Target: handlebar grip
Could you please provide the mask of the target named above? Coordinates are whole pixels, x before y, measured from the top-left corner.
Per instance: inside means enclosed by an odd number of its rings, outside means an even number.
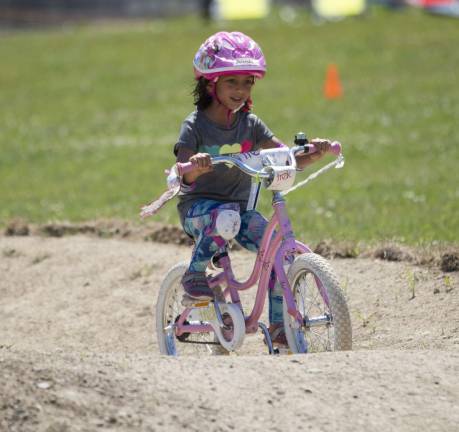
[[[333,141],[330,148],[329,152],[337,156],[341,153],[342,149],[342,147],[341,143],[337,141]],[[305,153],[310,154],[314,153],[317,151],[314,145],[315,144],[306,144],[305,146],[304,144],[305,152]]]
[[[329,152],[333,153],[334,155],[338,155],[342,153],[342,147],[341,143],[337,141],[333,141],[331,144],[331,146]]]
[[[195,164],[194,164],[191,162],[187,162],[183,163],[177,162],[176,165],[178,173],[180,177],[187,173],[191,171],[195,168]]]

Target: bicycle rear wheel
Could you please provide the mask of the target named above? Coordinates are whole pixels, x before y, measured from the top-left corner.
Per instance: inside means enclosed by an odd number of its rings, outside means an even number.
[[[186,355],[198,356],[223,354],[228,352],[219,344],[214,333],[185,334],[177,337],[172,326],[177,321],[184,309],[181,303],[182,297],[184,292],[181,283],[181,279],[187,268],[187,263],[179,263],[169,270],[161,285],[156,306],[156,330],[159,347],[162,354],[169,355],[188,356]]]
[[[283,313],[285,330],[290,350],[294,353],[303,353],[344,350],[352,350],[352,331],[350,317],[345,297],[341,290],[337,279],[327,261],[319,255],[312,253],[306,253],[297,257],[289,269],[288,277],[297,308],[305,320],[302,326],[288,313],[285,300]]]

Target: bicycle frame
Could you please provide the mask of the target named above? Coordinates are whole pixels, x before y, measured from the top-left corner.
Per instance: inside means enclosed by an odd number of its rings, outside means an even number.
[[[295,239],[287,212],[285,200],[283,196],[286,192],[273,191],[273,197],[272,201],[273,213],[264,233],[251,275],[244,283],[236,280],[232,270],[230,258],[226,255],[220,258],[219,263],[223,266],[223,271],[208,280],[210,287],[215,287],[223,283],[227,285],[225,295],[230,294],[232,303],[238,306],[244,315],[239,292],[251,288],[258,280],[258,286],[254,305],[250,314],[244,318],[246,333],[256,333],[259,326],[258,322],[263,310],[269,285],[269,280],[273,267],[277,278],[283,290],[283,296],[288,312],[297,322],[299,326],[304,325],[304,318],[296,307],[294,297],[284,267],[284,259],[294,254],[312,252],[309,247]],[[185,321],[191,309],[187,307],[181,314],[174,326],[176,336],[180,336],[186,333],[208,333],[214,331],[210,324],[190,324]],[[236,166],[244,172],[258,179],[271,178],[271,174],[262,170],[256,170],[236,159],[223,156],[213,157],[213,163],[230,163]],[[309,153],[315,151],[314,145],[310,145],[300,141],[301,145],[290,149],[292,156],[298,151]],[[333,142],[330,148],[330,152],[340,157],[332,166],[336,166],[342,162],[341,149],[341,143]],[[178,176],[182,175],[193,168],[193,163],[176,163]],[[327,293],[319,279],[315,277],[316,284],[325,303],[329,306],[329,301]],[[225,239],[216,237],[217,245],[223,248],[226,244]],[[313,178],[331,168],[331,164],[309,177]],[[148,205],[145,209],[145,215],[151,214]],[[218,307],[215,307],[215,314],[220,314]],[[299,184],[305,184],[309,178]],[[209,321],[213,318],[209,317]]]
[[[287,256],[294,254],[311,252],[310,248],[295,239],[287,212],[285,200],[279,192],[273,192],[272,206],[274,211],[264,233],[251,275],[246,281],[240,282],[236,280],[232,270],[230,257],[226,256],[220,257],[219,264],[223,266],[223,271],[209,279],[209,286],[214,287],[224,283],[228,284],[224,294],[229,293],[232,302],[242,308],[239,292],[250,288],[258,281],[258,286],[254,305],[250,314],[245,317],[246,333],[256,333],[258,329],[258,321],[263,311],[269,284],[269,279],[273,267],[277,278],[283,290],[283,294],[289,314],[296,319],[299,325],[303,325],[303,317],[296,307],[293,294],[284,267],[284,261]],[[175,331],[177,336],[187,333],[200,333],[213,331],[211,326],[207,324],[189,324],[185,322],[190,309],[186,308],[175,325]],[[328,299],[320,281],[315,279],[324,301],[328,304]],[[225,242],[222,238],[220,246],[224,246]]]

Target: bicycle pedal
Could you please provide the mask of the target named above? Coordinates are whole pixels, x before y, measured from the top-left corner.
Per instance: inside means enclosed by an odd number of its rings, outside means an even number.
[[[194,306],[195,307],[197,308],[208,307],[210,303],[209,301],[207,301],[203,302],[195,303]]]
[[[206,307],[210,304],[210,300],[201,300],[192,298],[187,296],[188,295],[183,295],[181,302],[181,305],[188,308],[193,307]]]

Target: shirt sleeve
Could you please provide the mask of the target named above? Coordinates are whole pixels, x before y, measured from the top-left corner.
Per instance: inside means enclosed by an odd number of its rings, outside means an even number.
[[[191,121],[187,119],[182,123],[180,132],[179,137],[177,142],[174,146],[174,155],[177,156],[180,147],[188,149],[192,151],[193,153],[197,153],[198,149],[198,145],[196,136],[193,125]]]
[[[258,146],[259,146],[265,142],[273,138],[274,134],[266,125],[261,119],[257,117],[255,121],[255,137],[257,145]]]

